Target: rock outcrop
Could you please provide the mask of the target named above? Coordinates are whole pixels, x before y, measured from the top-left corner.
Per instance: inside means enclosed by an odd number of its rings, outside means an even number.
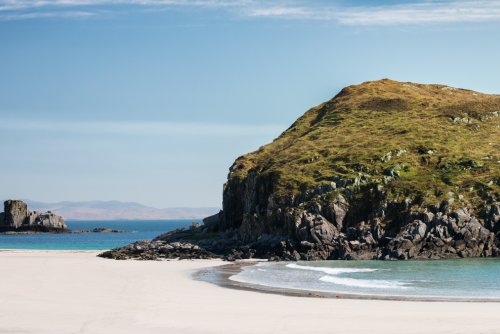
[[[24,224],[25,220],[28,216],[28,211],[27,204],[21,201],[17,200],[8,200],[4,202],[4,214],[3,225],[9,226],[16,229],[20,227]]]
[[[426,259],[499,256],[500,249],[500,97],[439,85],[424,85],[383,80],[345,88],[333,99],[308,111],[278,138],[254,152],[238,158],[230,169],[223,193],[223,211],[205,220],[205,225],[165,234],[152,241],[108,252],[104,256],[119,258],[171,258],[214,254],[228,259],[258,257],[287,260],[338,259]],[[196,252],[187,252],[196,245]]]
[[[37,211],[30,212],[28,209],[27,204],[19,200],[8,200],[4,202],[4,212],[0,216],[0,232],[25,232],[29,231],[38,232],[67,232],[67,227],[62,217],[51,212],[35,212]]]

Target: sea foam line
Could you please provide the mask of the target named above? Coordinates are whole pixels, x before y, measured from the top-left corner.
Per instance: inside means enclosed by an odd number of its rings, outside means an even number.
[[[353,287],[362,288],[387,289],[406,289],[409,284],[401,281],[380,280],[372,279],[372,280],[343,277],[338,277],[338,275],[351,273],[372,272],[377,271],[377,269],[365,268],[336,268],[322,267],[304,266],[293,263],[287,265],[287,268],[321,272],[329,274],[318,279],[324,282]]]
[[[333,283],[339,285],[362,288],[388,289],[407,289],[408,283],[403,282],[399,281],[377,280],[373,280],[357,279],[341,277],[327,275],[320,278],[319,280],[324,282]]]
[[[286,265],[287,268],[305,270],[316,271],[325,273],[331,275],[337,275],[347,273],[370,272],[378,271],[376,270],[378,269],[360,268],[338,268],[320,267],[306,266],[300,265],[293,263]]]

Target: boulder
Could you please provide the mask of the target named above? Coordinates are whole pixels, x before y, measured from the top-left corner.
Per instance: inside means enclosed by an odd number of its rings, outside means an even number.
[[[318,214],[312,214],[304,211],[300,216],[300,224],[297,232],[300,240],[304,241],[308,241],[314,244],[322,245],[325,244],[331,244],[332,240],[338,235],[338,231],[336,227],[324,217]]]

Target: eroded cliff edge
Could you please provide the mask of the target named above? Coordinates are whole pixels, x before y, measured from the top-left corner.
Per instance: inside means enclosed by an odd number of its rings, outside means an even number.
[[[332,259],[397,259],[496,256],[500,254],[500,97],[441,85],[427,85],[380,80],[347,87],[331,100],[309,110],[273,142],[237,159],[231,168],[223,194],[223,210],[217,215],[206,219],[204,226],[194,226],[189,230],[167,233],[150,242],[137,243],[103,254],[115,258],[200,257],[223,256],[230,259],[256,257],[291,260]]]

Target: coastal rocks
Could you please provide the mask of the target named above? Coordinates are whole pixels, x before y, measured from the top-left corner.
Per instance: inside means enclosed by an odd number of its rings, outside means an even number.
[[[62,217],[53,213],[49,211],[50,212],[39,213],[41,212],[30,212],[26,218],[27,225],[31,227],[40,227],[48,229],[59,229],[63,230],[68,229]]]
[[[19,200],[8,200],[4,202],[4,213],[0,217],[0,231],[5,232],[67,232],[67,227],[62,217],[51,212],[30,212],[28,209],[27,204]]]
[[[240,239],[235,231],[212,232],[204,225],[193,226],[189,229],[179,229],[164,234],[151,241],[143,241],[103,253],[102,257],[118,259],[139,259],[143,260],[170,259],[221,258],[232,261],[240,259],[265,258],[274,261],[283,260],[287,261],[339,259],[378,259],[383,260],[396,259],[400,260],[498,256],[500,252],[500,245],[498,237],[494,232],[484,226],[484,222],[468,214],[466,209],[446,213],[440,212],[433,214],[427,212],[415,214],[419,219],[415,219],[403,227],[394,235],[379,224],[362,223],[355,227],[346,227],[340,230],[322,215],[304,211],[297,215],[294,223],[296,227],[294,235],[278,234],[263,234],[253,242],[246,242]]]
[[[272,179],[255,177],[249,184],[233,181],[227,184],[225,190],[226,208],[233,211],[228,214],[222,212],[206,219],[204,225],[194,225],[188,229],[181,229],[164,234],[149,242],[145,241],[136,246],[129,246],[104,253],[104,257],[120,259],[148,259],[223,258],[227,260],[258,258],[292,261],[301,260],[354,259],[405,260],[500,256],[500,207],[498,202],[492,202],[479,211],[464,207],[453,209],[452,202],[448,199],[436,204],[415,208],[411,199],[403,198],[400,202],[384,198],[384,191],[380,184],[366,184],[357,190],[366,197],[357,196],[353,188],[333,188],[311,191],[298,196],[278,199],[267,191],[273,188]],[[240,221],[226,221],[236,212],[240,212]]]
[[[416,220],[402,228],[396,237],[390,240],[386,249],[385,248],[377,258],[414,259],[428,259],[470,257],[485,257],[498,256],[500,252],[498,239],[495,232],[485,227],[485,222],[474,217],[468,213],[467,209],[463,208],[453,212],[448,215],[440,212],[433,216],[432,220],[426,219],[426,222]]]
[[[341,259],[347,260],[358,259],[400,260],[475,257],[488,257],[500,255],[500,231],[498,202],[490,204],[481,213],[465,207],[451,210],[448,201],[427,207],[417,211],[410,211],[407,199],[399,202],[380,201],[371,207],[349,199],[349,195],[331,197],[328,191],[311,199],[306,197],[299,200],[281,201],[269,200],[265,213],[256,206],[248,206],[247,216],[242,219],[249,224],[238,227],[221,228],[228,225],[222,212],[209,218],[209,225],[194,224],[188,229],[180,229],[163,234],[152,241],[147,241],[106,252],[101,256],[119,259],[168,259],[223,258],[227,260],[262,258],[287,261]],[[255,187],[263,188],[256,182]],[[373,196],[380,196],[375,191]],[[252,226],[257,227],[249,232]]]
[[[221,258],[222,256],[212,253],[196,245],[186,242],[174,242],[170,243],[158,240],[156,241],[139,241],[116,250],[112,250],[99,254],[100,257],[121,260],[129,259],[144,260],[179,259],[206,259]]]
[[[78,230],[74,230],[68,231],[71,233],[125,233],[129,231],[125,230],[117,229],[106,228],[98,227],[100,228],[88,229]]]
[[[304,211],[298,219],[297,236],[300,241],[304,241],[320,245],[330,245],[335,237],[339,235],[337,228],[332,223],[327,220],[322,216],[318,214],[312,214]]]

